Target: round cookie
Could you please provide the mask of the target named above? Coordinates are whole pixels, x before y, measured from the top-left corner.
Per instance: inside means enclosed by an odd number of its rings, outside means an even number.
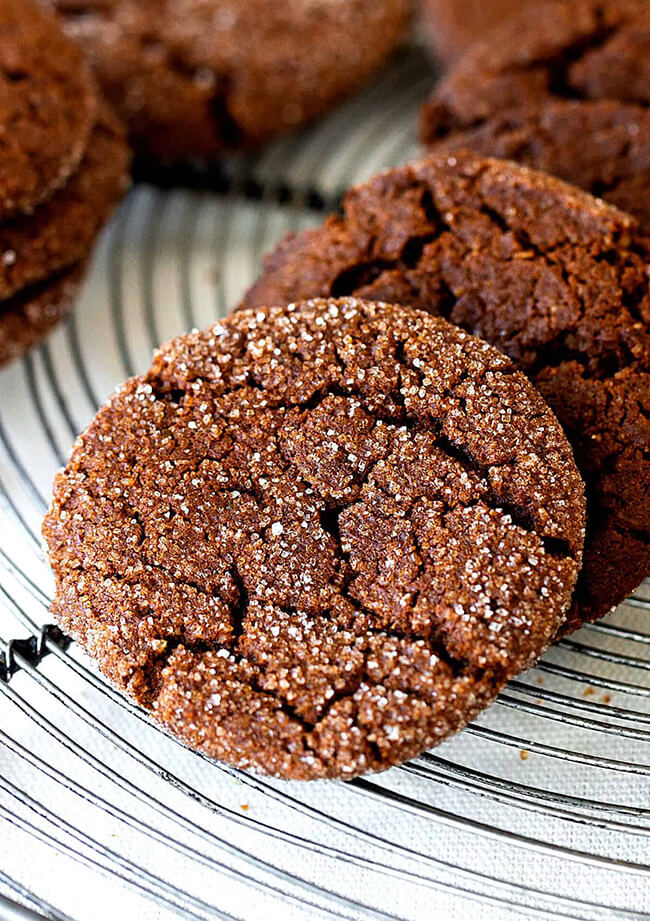
[[[51,195],[72,173],[82,157],[95,116],[95,89],[79,49],[65,37],[51,12],[43,9],[33,0],[0,0],[0,126],[2,130],[0,149],[0,220],[32,209]]]
[[[504,20],[518,13],[522,6],[522,0],[492,0],[488,2],[481,0],[421,0],[423,21],[431,47],[439,58],[445,63],[449,64],[462,55],[471,45]],[[536,6],[539,14],[539,2]]]
[[[330,218],[324,226],[287,238],[267,260],[262,276],[244,299],[244,305],[277,304],[312,296],[350,295],[410,304],[441,316],[501,348],[530,377],[563,424],[587,487],[588,517],[584,564],[566,630],[595,619],[623,600],[650,571],[650,290],[648,281],[650,252],[634,218],[554,178],[508,162],[489,160],[467,152],[435,157],[385,173],[346,194],[343,215]]]
[[[24,290],[19,295],[0,303],[0,366],[15,360],[47,335],[70,310],[86,267],[84,263],[68,269],[63,273],[43,283]]]
[[[129,155],[123,128],[103,101],[99,106],[95,124],[81,164],[65,185],[31,214],[17,217],[0,225],[0,302],[15,295],[25,287],[40,283],[54,274],[86,257],[99,231],[126,189],[129,163]]]
[[[475,44],[442,82],[422,110],[421,137],[436,152],[468,148],[492,156],[505,156],[554,174],[633,213],[650,230],[650,5],[641,0],[547,0],[541,9],[532,3]]]
[[[69,36],[79,41],[89,55],[105,92],[129,126],[138,152],[164,160],[212,158],[228,150],[253,147],[320,114],[364,83],[382,64],[403,38],[410,8],[410,0],[347,0],[112,0],[53,0]]]
[[[237,766],[288,778],[348,777],[397,764],[448,736],[489,703],[510,676],[529,665],[547,645],[564,619],[580,563],[584,529],[584,489],[562,430],[539,394],[499,351],[425,312],[347,298],[235,314],[209,330],[180,337],[157,352],[151,370],[120,388],[75,445],[68,467],[58,476],[44,532],[57,582],[52,612],[113,680],[193,748]]]

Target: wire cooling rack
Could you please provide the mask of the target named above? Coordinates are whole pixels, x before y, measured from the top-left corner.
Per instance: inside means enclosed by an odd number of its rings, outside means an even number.
[[[183,330],[207,325],[227,313],[258,271],[262,256],[285,231],[319,222],[347,185],[415,154],[414,126],[418,106],[431,86],[432,75],[419,53],[409,53],[374,87],[309,132],[207,178],[186,172],[179,180],[192,188],[136,186],[106,233],[79,307],[66,326],[21,362],[0,375],[0,815],[4,821],[0,845],[0,917],[103,917],[102,907],[140,917],[414,919],[521,916],[599,919],[650,916],[650,587],[645,586],[603,622],[585,628],[549,651],[537,667],[511,683],[491,709],[457,738],[397,769],[348,783],[297,785],[248,776],[187,751],[108,685],[87,658],[50,623],[48,606],[53,586],[38,536],[55,469],[63,464],[72,441],[118,382],[148,366],[153,347]],[[95,911],[89,914],[78,893],[83,881],[94,893]]]

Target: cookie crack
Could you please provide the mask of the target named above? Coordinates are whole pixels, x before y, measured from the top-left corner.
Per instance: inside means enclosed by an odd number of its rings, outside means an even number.
[[[567,46],[558,54],[537,60],[529,69],[546,68],[548,76],[548,90],[551,95],[557,98],[568,100],[584,101],[590,99],[589,95],[571,82],[570,71],[585,55],[601,48],[614,36],[619,29],[618,25],[610,26],[606,24],[603,10],[599,8],[595,10],[597,20],[597,28],[590,35],[582,37]],[[516,73],[521,69],[514,64],[511,70]]]
[[[231,638],[231,642],[234,648],[238,647],[239,643],[245,632],[244,626],[246,616],[250,602],[249,592],[237,566],[233,565],[229,571],[238,593],[238,599],[235,605],[231,605],[229,612],[233,630]]]
[[[575,558],[575,554],[567,541],[545,535],[539,531],[531,517],[526,511],[495,492],[490,480],[489,471],[512,466],[516,461],[516,457],[509,462],[486,465],[480,463],[464,446],[454,442],[443,433],[441,420],[430,417],[432,432],[436,438],[436,444],[442,448],[446,455],[457,461],[466,471],[478,475],[487,485],[487,495],[483,498],[487,506],[495,511],[502,511],[510,517],[515,525],[537,536],[548,556],[560,558]],[[423,386],[423,377],[418,369],[410,363],[400,365],[402,369],[406,368],[419,377],[420,382]],[[407,414],[403,398],[400,392],[404,413]],[[405,358],[403,351],[401,357]]]
[[[350,295],[355,291],[371,284],[385,271],[394,267],[395,263],[385,259],[375,258],[354,265],[340,273],[330,286],[330,296],[338,298]]]
[[[496,232],[510,235],[519,248],[518,252],[529,253],[550,271],[559,273],[566,288],[571,291],[580,309],[579,315],[569,328],[560,331],[552,342],[533,344],[534,358],[530,363],[518,358],[526,373],[532,376],[544,366],[575,360],[581,364],[590,377],[607,379],[627,365],[624,358],[611,349],[604,355],[592,355],[570,344],[587,314],[588,307],[581,292],[572,281],[586,283],[577,265],[568,270],[565,264],[566,252],[574,248],[571,240],[564,240],[547,250],[540,249],[522,229],[513,227],[501,213],[487,203],[479,187],[480,180],[485,174],[487,167],[481,167],[473,179],[471,191],[481,198],[480,212],[490,221]],[[399,257],[393,260],[376,260],[363,264],[371,267],[373,280],[384,271],[400,271],[417,299],[422,299],[422,290],[412,272],[419,268],[427,245],[448,232],[456,240],[461,240],[455,227],[437,211],[432,215],[429,207],[425,212],[431,215],[431,231],[414,236],[405,244]],[[621,277],[626,269],[626,255],[644,257],[642,252],[634,240],[624,246],[622,251],[614,245],[608,252],[590,254],[593,261],[618,266],[618,275],[621,280],[621,304],[636,322],[644,321],[637,303],[644,295],[645,281],[641,280],[632,291],[624,291]],[[439,266],[439,273],[443,288],[440,299],[440,315],[449,318],[462,295],[455,294],[443,267]],[[345,287],[345,293],[351,295],[365,285],[354,285],[354,266],[338,274],[330,288],[331,295],[337,287]],[[629,363],[637,361],[620,335],[616,339],[616,349],[623,351]],[[421,189],[423,200],[427,194],[432,198],[431,190],[423,180],[413,180],[413,186]],[[379,241],[376,235],[371,238],[366,250],[371,252]],[[504,257],[504,261],[511,262],[520,257],[515,253],[509,258]],[[344,227],[349,219],[345,214],[341,219]],[[409,252],[408,247],[412,239],[415,247]],[[407,261],[403,255],[405,247],[409,253]],[[341,286],[341,279],[346,279],[346,284]],[[470,255],[467,247],[464,255]],[[465,325],[468,332],[474,332]]]
[[[364,625],[363,636],[409,643],[425,643],[428,653],[447,665],[455,681],[470,675],[479,682],[488,674],[497,675],[503,670],[498,666],[490,670],[473,665],[467,661],[456,658],[448,649],[441,638],[426,636],[390,629],[375,628]],[[363,659],[355,679],[339,691],[334,691],[319,714],[318,719],[314,721],[308,721],[301,717],[304,724],[309,725],[313,731],[326,720],[336,706],[342,702],[353,700],[358,692],[366,686],[370,688],[388,688],[384,680],[377,681],[370,675],[369,657],[378,655],[375,650],[364,647],[362,651]],[[411,689],[405,691],[397,689],[431,706],[432,698]],[[354,609],[367,616],[369,612],[355,600],[346,598]],[[296,609],[281,605],[277,605],[278,610],[290,616],[297,614]],[[324,611],[313,616],[336,623],[330,611]],[[260,692],[276,698],[276,694],[260,685]],[[260,670],[263,675],[268,671]]]
[[[515,76],[521,74],[542,73],[546,74],[546,93],[549,98],[570,101],[589,101],[592,97],[571,81],[570,71],[585,55],[601,48],[619,31],[621,24],[608,25],[602,8],[595,9],[596,27],[589,35],[579,37],[554,54],[538,56],[524,64],[518,61],[489,71],[490,75]],[[504,113],[497,111],[487,116],[479,115],[472,116],[458,108],[449,97],[449,89],[444,85],[439,101],[434,98],[428,107],[433,119],[427,126],[428,131],[425,140],[429,143],[440,138],[444,139],[448,133],[480,127],[493,117]]]
[[[424,376],[412,363],[406,363],[403,340],[396,343],[394,360],[400,369],[400,384],[388,394],[400,410],[396,415],[372,408],[372,417],[394,428],[415,432],[420,431],[435,435],[437,444],[447,456],[461,464],[465,470],[482,477],[487,487],[486,505],[494,511],[502,511],[510,517],[515,525],[537,536],[548,556],[557,558],[576,557],[568,541],[542,534],[536,527],[530,516],[526,511],[495,492],[490,482],[489,471],[512,466],[516,461],[516,457],[507,462],[487,465],[480,464],[463,446],[453,442],[442,433],[442,421],[432,416],[427,416],[426,420],[415,417],[407,411],[403,393],[403,371],[407,369],[418,377],[420,385],[424,387]],[[286,403],[286,408],[306,411],[315,409],[331,396],[356,399],[365,405],[369,396],[356,389],[339,384],[330,383],[317,390],[307,400]],[[369,484],[375,465],[389,456],[391,448],[387,448],[387,452],[366,469],[362,477],[354,479],[354,484],[360,489]],[[278,453],[291,468],[291,461],[287,457],[280,441],[276,437],[275,442]],[[517,372],[513,369],[497,369],[490,373],[510,375]],[[340,371],[345,378],[348,374],[347,367],[339,355]],[[348,507],[358,500],[354,497],[340,509]],[[467,375],[460,375],[456,388],[462,384]],[[305,487],[313,488],[310,482],[300,479]],[[333,520],[328,520],[328,527],[333,527]],[[478,382],[483,378],[483,374],[476,378]]]

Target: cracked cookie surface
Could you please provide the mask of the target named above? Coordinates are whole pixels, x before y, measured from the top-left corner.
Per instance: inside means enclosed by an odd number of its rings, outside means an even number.
[[[235,314],[213,328],[174,340],[157,353],[150,371],[119,389],[77,442],[67,469],[58,476],[44,532],[57,584],[53,615],[98,661],[104,672],[192,747],[237,766],[288,778],[349,777],[402,762],[459,729],[491,701],[511,675],[531,664],[552,639],[566,614],[579,567],[584,533],[584,489],[561,427],[535,389],[499,351],[425,312],[345,298]]]
[[[327,0],[148,0],[53,0],[68,34],[85,48],[107,95],[131,129],[138,152],[160,159],[214,158],[226,150],[254,147],[319,115],[365,82],[386,60],[403,38],[410,8],[409,0],[349,0],[340,3]]]
[[[346,194],[343,217],[333,217],[322,227],[288,237],[267,260],[263,274],[244,299],[245,306],[288,302],[314,296],[348,295],[409,304],[439,315],[501,348],[530,377],[562,423],[587,486],[588,520],[584,565],[566,630],[601,616],[625,598],[650,572],[650,292],[648,279],[649,251],[634,219],[553,178],[510,163],[459,153],[389,171]]]
[[[550,172],[638,216],[645,230],[650,233],[650,6],[643,0],[546,0],[541,8],[538,4],[524,5],[519,13],[486,35],[465,54],[436,89],[422,111],[421,131],[423,139],[436,152],[469,148],[485,155],[505,157]]]
[[[95,116],[95,87],[78,48],[66,39],[53,15],[33,0],[0,0],[0,124],[3,128],[0,146],[0,220],[21,212],[28,212],[50,196],[72,173],[82,157]]]

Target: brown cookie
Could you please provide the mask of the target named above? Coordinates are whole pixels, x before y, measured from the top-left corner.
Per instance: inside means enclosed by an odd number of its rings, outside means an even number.
[[[462,0],[421,0],[423,20],[431,47],[439,58],[446,63],[452,63],[475,42],[504,20],[518,13],[522,7],[522,0]],[[541,0],[537,1],[536,8],[539,12]]]
[[[129,155],[122,127],[105,103],[100,103],[96,120],[82,163],[65,185],[31,215],[17,217],[0,225],[0,299],[4,300],[13,296],[24,288],[41,282],[86,257],[99,231],[126,189],[129,163]]]
[[[534,388],[498,350],[423,312],[348,298],[261,311],[241,311],[205,332],[184,336],[162,348],[148,373],[126,382],[77,442],[67,469],[59,475],[44,531],[56,577],[55,618],[96,658],[104,672],[189,744],[213,758],[286,778],[348,777],[401,762],[457,730],[490,701],[511,675],[530,664],[549,642],[565,616],[579,567],[584,531],[584,490],[568,444],[557,421]]]
[[[508,162],[485,159],[466,152],[447,157],[440,156],[385,173],[346,194],[343,217],[332,217],[324,226],[286,239],[267,261],[263,275],[244,300],[245,306],[287,302],[311,296],[350,295],[410,304],[442,316],[499,347],[528,374],[557,415],[568,436],[587,486],[588,518],[585,560],[567,630],[603,615],[637,586],[650,571],[650,302],[648,279],[650,251],[631,217],[554,178]]]
[[[0,366],[12,361],[21,356],[30,348],[44,338],[70,310],[85,270],[85,263],[71,268],[41,284],[23,290],[19,295],[0,303]]]
[[[53,15],[33,0],[0,0],[0,129],[2,133],[0,148],[0,221],[20,212],[28,212],[51,195],[72,173],[82,157],[95,116],[95,96],[94,85],[78,48],[65,38]]]
[[[94,0],[53,0],[69,36],[79,41],[89,55],[107,95],[129,125],[138,151],[165,160],[215,157],[224,151],[254,146],[317,116],[364,83],[383,63],[403,38],[411,0],[350,0],[336,3],[329,0]]]
[[[529,5],[470,49],[443,81],[422,110],[422,139],[438,152],[468,148],[492,156],[506,156],[533,167],[544,169],[632,212],[650,231],[650,5],[642,0],[547,0],[542,7]]]

